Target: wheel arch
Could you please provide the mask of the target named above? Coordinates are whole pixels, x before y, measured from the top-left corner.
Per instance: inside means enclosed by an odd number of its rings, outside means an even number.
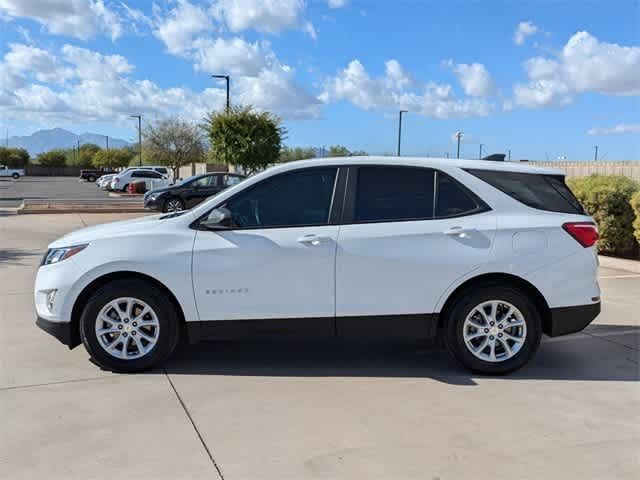
[[[450,311],[454,304],[459,298],[475,288],[482,286],[497,285],[505,285],[516,288],[529,296],[533,301],[540,315],[542,322],[542,330],[546,335],[550,331],[551,315],[551,310],[546,300],[540,291],[530,282],[516,275],[505,273],[486,273],[467,280],[457,287],[447,298],[439,314],[438,327],[439,329],[444,327]]]
[[[125,279],[138,279],[150,283],[156,288],[165,293],[176,309],[181,325],[185,325],[185,316],[182,308],[176,297],[168,287],[154,277],[139,272],[131,271],[119,271],[108,273],[98,277],[89,283],[81,292],[76,299],[72,308],[71,317],[71,334],[69,347],[73,348],[81,343],[79,327],[81,315],[88,301],[95,291],[107,284],[113,281]]]

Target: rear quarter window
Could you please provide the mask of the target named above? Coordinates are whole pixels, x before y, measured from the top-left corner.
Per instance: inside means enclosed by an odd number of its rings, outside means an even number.
[[[541,210],[563,213],[576,214],[581,214],[585,213],[579,202],[565,183],[563,175],[550,175],[534,173],[527,173],[472,169],[466,169],[467,172],[482,180],[518,201],[530,207]]]

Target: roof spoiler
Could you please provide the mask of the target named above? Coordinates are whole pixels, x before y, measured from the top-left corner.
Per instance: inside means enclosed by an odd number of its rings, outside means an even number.
[[[496,154],[491,154],[482,158],[482,160],[491,161],[505,161],[506,154],[502,154],[494,153]]]

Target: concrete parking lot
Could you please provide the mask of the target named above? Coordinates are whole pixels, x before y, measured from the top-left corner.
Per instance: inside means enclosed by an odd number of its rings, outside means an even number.
[[[584,333],[545,341],[531,366],[510,376],[496,378],[471,375],[455,365],[443,349],[415,344],[296,343],[211,342],[179,352],[165,369],[137,375],[116,375],[97,369],[82,347],[70,351],[34,326],[33,278],[47,243],[73,229],[126,217],[125,215],[63,215],[0,216],[0,479],[73,479],[77,478],[176,479],[222,478],[227,479],[524,479],[557,478],[568,479],[640,479],[640,275],[623,270],[601,269],[600,280],[603,291],[603,313]]]
[[[37,177],[25,176],[16,181],[4,178],[0,180],[0,208],[14,208],[19,206],[24,199],[31,200],[36,200],[47,199],[51,200],[62,199],[102,199],[109,200],[108,192],[99,190],[94,183],[90,183],[83,181],[79,181],[77,177]]]

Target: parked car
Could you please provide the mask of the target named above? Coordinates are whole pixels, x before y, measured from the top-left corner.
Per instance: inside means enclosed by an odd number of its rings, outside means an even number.
[[[25,169],[10,168],[6,166],[2,165],[0,165],[0,177],[10,177],[16,180],[25,175]]]
[[[169,177],[151,169],[128,169],[118,174],[111,180],[110,189],[114,191],[126,191],[129,184],[133,182],[145,182],[145,186],[146,190],[150,190],[170,185]]]
[[[89,182],[94,182],[100,178],[105,175],[116,173],[114,169],[80,169],[80,179],[86,180]]]
[[[280,334],[427,339],[440,334],[455,359],[474,372],[503,375],[528,363],[538,349],[542,334],[557,336],[580,331],[600,313],[600,290],[597,280],[597,228],[565,184],[561,170],[490,161],[373,157],[351,157],[292,162],[273,167],[213,196],[191,210],[91,227],[67,235],[51,244],[38,271],[34,289],[38,325],[72,348],[82,342],[96,364],[115,371],[134,372],[160,365],[171,355],[183,331],[191,343],[206,338]]]
[[[115,173],[111,174],[107,174],[102,176],[96,180],[96,186],[101,189],[104,190],[110,189],[109,188],[111,181],[118,175]]]
[[[231,186],[238,184],[246,177],[242,175],[230,173],[208,173],[190,177],[174,185],[149,191],[145,194],[144,201],[145,208],[165,212],[179,211],[193,207],[213,195]]]

